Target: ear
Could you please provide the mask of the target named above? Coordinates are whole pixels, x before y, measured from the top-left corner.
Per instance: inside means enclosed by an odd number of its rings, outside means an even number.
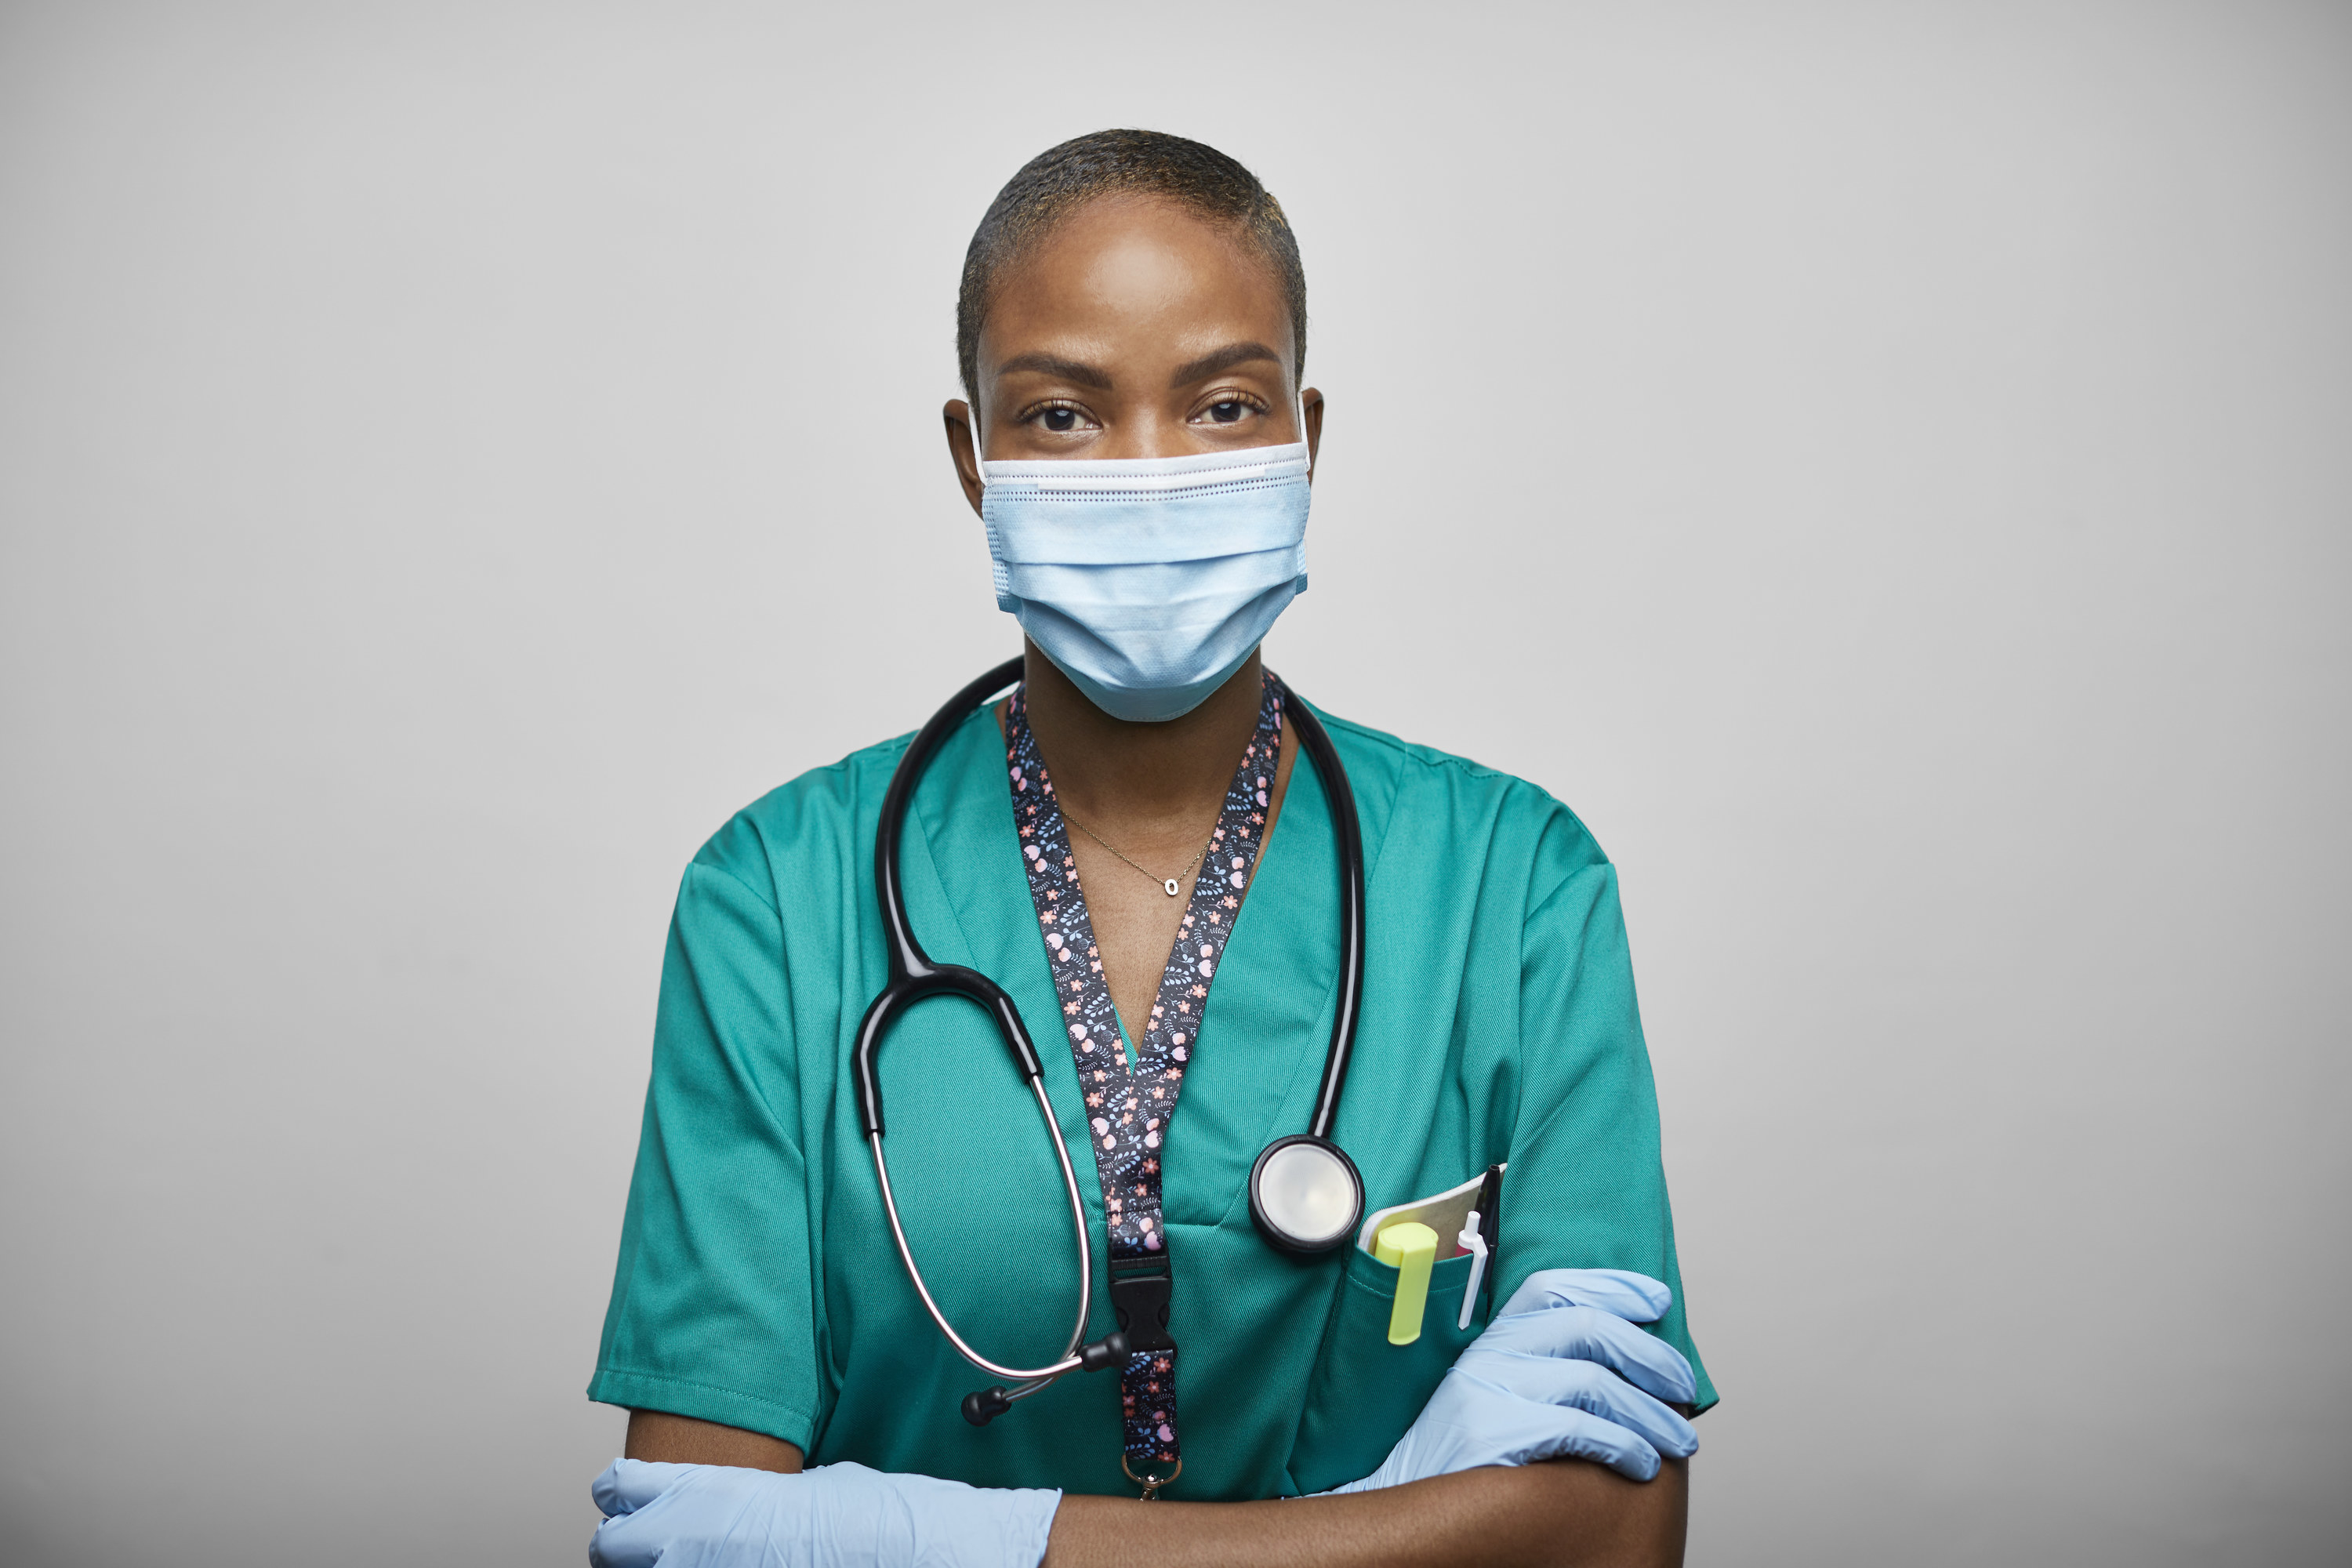
[[[1301,399],[1306,427],[1305,437],[1309,448],[1309,481],[1311,485],[1318,465],[1317,461],[1325,413],[1325,398],[1318,389],[1310,387],[1302,391]]]
[[[976,515],[981,514],[983,488],[979,474],[969,406],[962,399],[948,401],[943,409],[945,433],[952,461],[969,505]]]

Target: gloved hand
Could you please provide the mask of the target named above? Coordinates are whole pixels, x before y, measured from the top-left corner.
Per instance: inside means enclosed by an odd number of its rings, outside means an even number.
[[[588,1560],[595,1568],[835,1568],[913,1564],[925,1568],[1038,1568],[1061,1493],[1046,1489],[985,1489],[923,1476],[882,1473],[854,1463],[835,1463],[792,1476],[749,1468],[618,1459],[594,1481],[591,1491],[606,1518],[592,1538]]]
[[[1477,1467],[1519,1465],[1559,1457],[1594,1460],[1636,1481],[1655,1477],[1664,1453],[1685,1458],[1698,1448],[1692,1426],[1661,1401],[1689,1404],[1696,1400],[1695,1374],[1675,1347],[1633,1326],[1659,1319],[1672,1302],[1671,1291],[1659,1281],[1622,1269],[1559,1269],[1536,1272],[1518,1289],[1486,1331],[1459,1357],[1414,1423],[1375,1473],[1335,1490],[1345,1493],[1386,1487]]]

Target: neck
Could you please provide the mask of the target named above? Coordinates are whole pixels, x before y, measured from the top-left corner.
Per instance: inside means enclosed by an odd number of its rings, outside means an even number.
[[[1096,706],[1032,643],[1025,647],[1026,700],[1031,728],[1058,797],[1074,818],[1121,845],[1182,840],[1188,847],[1212,825],[1261,710],[1261,658],[1255,651],[1240,669],[1192,711],[1163,723],[1118,720]]]

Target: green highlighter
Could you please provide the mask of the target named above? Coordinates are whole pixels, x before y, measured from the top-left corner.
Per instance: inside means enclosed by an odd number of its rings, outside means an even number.
[[[1390,1344],[1409,1345],[1420,1339],[1431,1273],[1435,1258],[1438,1238],[1432,1227],[1407,1220],[1385,1226],[1375,1238],[1374,1256],[1379,1261],[1400,1268],[1388,1335]]]

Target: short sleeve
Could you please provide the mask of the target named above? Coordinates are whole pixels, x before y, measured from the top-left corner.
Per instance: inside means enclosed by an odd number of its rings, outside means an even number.
[[[1701,1410],[1718,1398],[1690,1335],[1663,1166],[1655,1089],[1640,1021],[1615,870],[1575,818],[1556,806],[1557,815],[1540,837],[1523,937],[1521,969],[1521,1088],[1504,1189],[1497,1301],[1539,1268],[1610,1267],[1634,1270],[1664,1281],[1675,1292],[1672,1309],[1653,1330],[1688,1357],[1696,1372]]]
[[[664,963],[649,1084],[616,1272],[590,1397],[605,1403],[672,1413],[763,1433],[807,1448],[819,1405],[805,1162],[793,1131],[800,1126],[780,921],[772,902],[726,869],[698,859],[682,883]]]

